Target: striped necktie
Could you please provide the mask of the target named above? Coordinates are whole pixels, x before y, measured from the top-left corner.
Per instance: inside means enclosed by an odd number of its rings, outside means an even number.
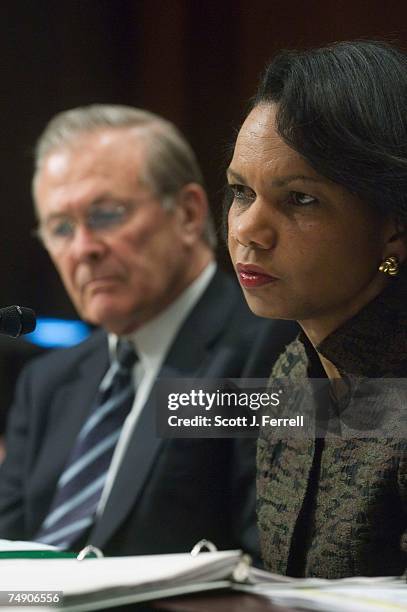
[[[68,549],[94,522],[96,509],[102,492],[115,447],[120,435],[123,423],[133,404],[135,391],[133,377],[133,367],[137,359],[134,347],[130,342],[121,340],[118,344],[116,357],[103,380],[94,405],[77,438],[67,462],[58,482],[56,492],[49,511],[35,539],[40,542]]]

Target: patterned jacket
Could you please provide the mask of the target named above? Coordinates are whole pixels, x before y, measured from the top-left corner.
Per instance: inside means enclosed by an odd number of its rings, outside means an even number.
[[[384,385],[376,379],[407,379],[407,274],[398,278],[379,296],[354,317],[324,340],[317,351],[335,364],[349,389],[339,408],[352,411],[362,383],[375,384],[373,413],[386,410],[396,395],[399,423],[397,435],[372,437],[357,435],[330,435],[281,439],[276,431],[266,425],[261,429],[258,446],[258,518],[263,557],[266,566],[270,571],[296,576],[314,576],[337,578],[355,575],[400,575],[406,570],[407,548],[407,409],[406,394],[397,394],[397,383]],[[286,377],[295,383],[305,382],[312,373],[312,364],[316,362],[316,352],[303,337],[290,344],[273,369],[272,379]],[[292,393],[290,410],[301,415],[301,393]],[[333,407],[326,405],[327,413]]]

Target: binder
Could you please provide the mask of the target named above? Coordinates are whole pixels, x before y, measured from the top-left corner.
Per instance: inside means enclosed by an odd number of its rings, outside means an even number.
[[[223,589],[260,595],[280,604],[303,607],[308,610],[337,611],[357,610],[362,612],[390,610],[394,612],[407,609],[407,586],[405,578],[398,577],[370,578],[352,578],[340,580],[308,579],[295,579],[270,573],[251,567],[249,557],[240,551],[216,551],[216,547],[205,539],[196,545],[190,553],[107,558],[97,549],[89,545],[74,559],[53,550],[50,557],[33,558],[30,549],[28,558],[0,558],[0,586],[2,593],[25,592],[58,593],[57,604],[35,605],[37,612],[58,608],[70,612],[105,610],[118,606],[198,592]]]
[[[78,611],[104,610],[112,607],[194,592],[229,588],[233,580],[247,580],[250,560],[248,556],[239,551],[214,551],[213,545],[203,540],[195,546],[191,553],[107,558],[102,556],[101,552],[91,546],[86,547],[76,558],[70,558],[56,551],[41,551],[45,555],[40,558],[32,558],[38,551],[28,551],[27,558],[1,558],[0,563],[0,579],[2,591],[13,592],[63,593],[58,599],[58,605],[36,605],[36,610],[51,610],[57,608],[69,611]],[[209,548],[212,552],[203,553],[204,548]]]

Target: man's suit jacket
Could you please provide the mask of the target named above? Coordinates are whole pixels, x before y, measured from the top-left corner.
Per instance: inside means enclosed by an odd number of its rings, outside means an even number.
[[[255,526],[255,441],[250,439],[160,439],[156,437],[155,415],[150,394],[134,431],[103,513],[80,545],[89,542],[103,549],[107,555],[143,554],[188,551],[201,537],[213,540],[219,548],[242,547],[257,554],[257,534]],[[91,406],[102,377],[108,367],[107,335],[99,330],[81,345],[42,356],[29,364],[23,372],[17,385],[15,402],[12,408],[8,430],[6,459],[0,470],[0,538],[33,539],[49,509],[58,479],[74,442]],[[254,317],[249,311],[239,289],[232,280],[218,271],[206,291],[184,323],[167,355],[160,376],[179,378],[212,377],[268,376],[272,362],[294,335],[293,326]]]

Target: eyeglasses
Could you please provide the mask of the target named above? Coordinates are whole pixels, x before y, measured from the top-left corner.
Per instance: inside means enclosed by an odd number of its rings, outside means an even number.
[[[76,229],[79,223],[83,222],[86,228],[99,235],[104,235],[109,234],[125,224],[129,219],[134,211],[134,206],[116,202],[105,202],[92,204],[82,216],[82,220],[66,215],[51,217],[41,225],[33,232],[35,236],[39,238],[47,249],[54,252],[58,252],[69,246],[74,237]]]

